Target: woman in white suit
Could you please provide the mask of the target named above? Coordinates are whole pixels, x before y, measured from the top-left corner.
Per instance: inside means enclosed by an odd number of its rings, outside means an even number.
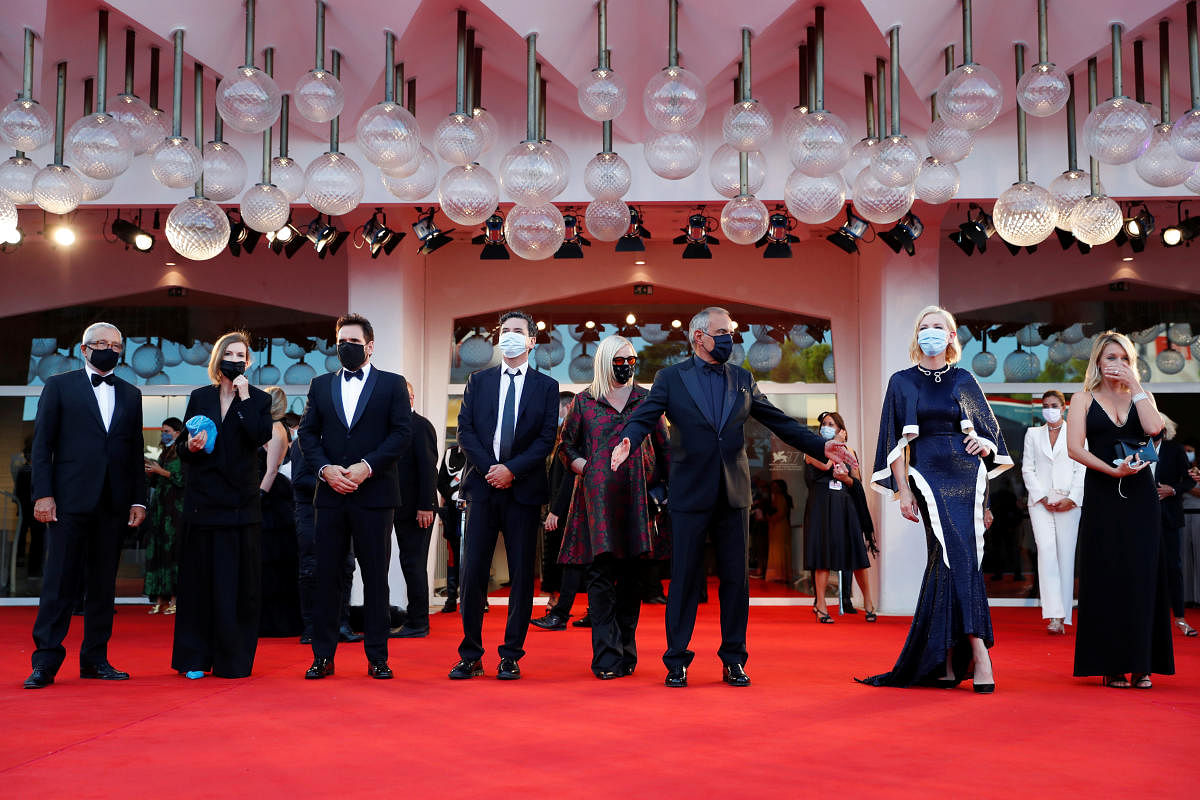
[[[1067,400],[1061,392],[1051,389],[1042,397],[1042,413],[1047,425],[1028,428],[1025,438],[1022,465],[1022,474],[1028,494],[1029,514],[1038,552],[1039,585],[1043,619],[1049,620],[1046,630],[1052,634],[1065,634],[1064,624],[1071,624],[1073,600],[1075,553],[1086,468],[1068,456],[1063,415]]]

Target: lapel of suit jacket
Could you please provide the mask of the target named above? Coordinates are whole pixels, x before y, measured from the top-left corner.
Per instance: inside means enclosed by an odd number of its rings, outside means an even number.
[[[534,405],[533,400],[535,389],[540,383],[540,373],[536,373],[531,363],[526,369],[519,407],[517,413],[517,417],[514,424],[514,435],[516,430],[527,417],[527,409]]]
[[[336,415],[346,429],[350,430],[350,425],[347,419],[342,399],[342,382],[345,380],[343,374],[344,370],[340,370],[333,374],[330,383],[331,395],[331,399]]]
[[[722,430],[731,413],[737,393],[737,382],[735,372],[733,368],[726,364],[722,367],[725,380],[725,387],[720,422],[717,428],[718,431]]]
[[[91,383],[90,374],[85,368],[79,371],[81,381],[85,391],[85,395],[84,403],[92,413],[93,418],[95,422],[99,427],[101,431],[105,431],[103,420],[94,388]]]
[[[498,401],[502,372],[502,367],[498,366],[484,370],[478,373],[478,387],[481,397],[476,398],[476,427],[481,434],[480,439],[490,450],[497,429],[499,408]]]
[[[118,378],[114,388],[114,405],[112,417],[110,421],[109,432],[115,430],[119,422],[125,414],[129,412],[133,393],[129,390],[133,388],[123,381]]]
[[[1066,431],[1060,431],[1059,440],[1057,444],[1051,444],[1050,439],[1050,432],[1048,426],[1042,426],[1043,430],[1040,433],[1040,443],[1044,452],[1051,461],[1054,461],[1055,453],[1058,444],[1065,444],[1063,434]]]
[[[364,384],[352,419],[349,426],[351,428],[359,421],[369,400],[377,382],[379,370],[373,366],[364,380]]]
[[[697,367],[694,361],[694,357],[688,357],[691,361],[681,366],[679,373],[681,379],[696,405],[701,417],[711,426],[714,425],[704,410],[706,406],[706,400],[698,376],[695,371]]]

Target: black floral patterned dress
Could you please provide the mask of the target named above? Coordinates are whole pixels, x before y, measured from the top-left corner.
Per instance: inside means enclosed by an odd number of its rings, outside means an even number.
[[[147,545],[144,593],[151,598],[175,596],[178,577],[178,538],[183,515],[184,479],[181,462],[174,444],[165,449],[156,462],[169,472],[170,476],[151,475],[151,480],[154,493],[150,511],[150,533]]]

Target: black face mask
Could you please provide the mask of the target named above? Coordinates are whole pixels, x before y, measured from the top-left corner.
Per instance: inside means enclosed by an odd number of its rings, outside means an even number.
[[[716,363],[723,364],[727,361],[732,353],[733,342],[733,338],[731,334],[722,334],[711,337],[714,343],[709,353]]]
[[[118,352],[112,349],[99,350],[91,349],[89,353],[88,359],[92,366],[100,372],[105,373],[112,371],[117,366],[120,357]]]
[[[352,342],[339,342],[337,346],[338,359],[346,370],[356,370],[363,365],[366,359],[365,345]]]
[[[239,361],[234,361],[222,359],[219,363],[219,371],[227,378],[232,381],[245,372],[245,362]]]
[[[619,386],[627,383],[632,379],[634,372],[634,365],[626,364],[613,364],[613,371],[614,377]]]

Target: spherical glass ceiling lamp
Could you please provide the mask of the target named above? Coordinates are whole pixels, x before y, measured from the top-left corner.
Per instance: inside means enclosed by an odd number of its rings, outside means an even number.
[[[773,118],[765,106],[754,99],[736,102],[727,110],[722,123],[722,134],[725,142],[740,152],[750,152],[763,149],[769,140],[773,131]]]
[[[1006,189],[998,198],[993,209],[992,216],[996,231],[1004,241],[1019,247],[1025,247],[1037,245],[1053,233],[1058,219],[1058,208],[1054,198],[1048,190],[1031,182],[1018,182]]]
[[[507,214],[504,225],[504,234],[506,243],[511,251],[525,260],[544,260],[552,257],[562,244],[565,236],[565,225],[561,212],[552,203],[545,203],[535,206],[515,205]]]
[[[1200,194],[1200,164],[1189,175],[1185,180],[1183,185],[1190,191],[1196,194]]]
[[[782,350],[778,342],[768,337],[764,339],[757,339],[746,352],[746,358],[749,362],[752,369],[758,372],[768,372],[778,366],[782,359]]]
[[[90,177],[102,180],[116,178],[127,170],[134,156],[134,145],[127,128],[112,115],[104,112],[96,112],[82,117],[73,124],[66,134],[65,146],[68,159],[76,169]]]
[[[129,134],[135,156],[147,153],[159,141],[169,135],[169,131],[164,129],[153,109],[144,101],[132,94],[123,93],[115,96],[109,100],[107,106],[109,113],[125,126]]]
[[[727,144],[722,144],[714,153],[710,161],[709,174],[713,188],[721,195],[731,199],[741,194],[740,185],[740,152]],[[764,186],[766,175],[766,157],[759,151],[748,152],[748,186],[750,194],[755,194]]]
[[[1049,348],[1048,353],[1048,359],[1052,362],[1058,364],[1064,364],[1070,361],[1072,354],[1072,347],[1068,344],[1060,340],[1056,340]]]
[[[188,187],[197,182],[203,171],[203,157],[198,148],[185,137],[179,136],[172,136],[160,140],[151,151],[151,170],[153,177],[166,187],[176,189]]]
[[[54,136],[54,120],[50,112],[38,102],[30,98],[17,98],[0,110],[0,139],[16,150],[32,152],[50,143]]]
[[[992,123],[999,114],[1003,103],[1002,84],[994,72],[981,64],[965,63],[946,75],[938,85],[936,103],[939,115],[948,125],[969,131],[976,131]]]
[[[613,120],[624,110],[628,95],[624,81],[614,70],[606,68],[593,69],[586,81],[580,84],[577,94],[581,111],[592,120],[601,122]]]
[[[690,176],[699,168],[702,158],[702,153],[700,145],[696,138],[687,132],[664,132],[656,135],[646,141],[644,145],[644,157],[648,167],[658,176],[670,180],[679,180]]]
[[[409,174],[419,167],[418,157],[421,151],[421,139],[419,125],[416,119],[404,106],[392,101],[384,101],[369,108],[361,115],[356,126],[356,142],[369,162],[383,169],[392,170],[394,174],[406,164],[414,164]]]
[[[468,113],[454,112],[443,119],[436,128],[434,138],[436,152],[441,159],[454,166],[461,166],[474,162],[482,152],[483,138],[479,130],[475,129],[474,118]]]
[[[293,159],[287,156],[277,156],[271,159],[271,179],[273,184],[283,192],[289,203],[296,202],[304,193],[305,176],[303,168]]]
[[[1165,374],[1172,375],[1176,374],[1182,371],[1186,363],[1184,355],[1178,351],[1172,348],[1167,348],[1157,354],[1155,361],[1159,370]]]
[[[282,102],[282,93],[272,77],[256,67],[243,65],[221,80],[217,87],[216,100],[218,110],[226,124],[242,133],[257,134],[272,126],[279,116]]]
[[[548,203],[554,196],[562,177],[561,168],[557,157],[538,141],[522,141],[510,149],[501,160],[499,170],[500,182],[507,196],[517,204],[532,207]]]
[[[595,240],[606,242],[613,242],[619,240],[628,230],[630,223],[630,213],[628,205],[620,199],[597,199],[588,204],[584,217],[585,227],[587,231]]]
[[[476,107],[472,112],[475,127],[479,134],[482,142],[481,153],[486,153],[494,146],[499,134],[499,125],[494,116],[484,108]]]
[[[960,185],[960,175],[955,165],[930,156],[923,160],[913,186],[916,199],[932,205],[938,205],[949,201],[956,195]]]
[[[902,134],[894,134],[881,140],[880,145],[872,157],[871,170],[879,182],[888,187],[902,187],[911,185],[915,180],[922,163],[914,142],[908,137]]]
[[[81,202],[93,202],[102,198],[108,194],[115,184],[115,179],[97,180],[77,171],[77,176],[81,183],[83,188],[83,193],[81,196]]]
[[[344,108],[345,97],[342,85],[332,72],[321,68],[317,68],[308,71],[297,80],[292,96],[292,100],[298,113],[306,119],[315,123],[328,123],[340,114]]]
[[[341,152],[326,152],[314,159],[305,170],[305,197],[317,212],[335,216],[345,214],[357,207],[362,198],[365,188],[362,170],[353,159]]]
[[[211,141],[205,144],[203,156],[203,172],[205,184],[205,194],[209,199],[219,202],[225,202],[231,200],[239,194],[246,185],[247,175],[247,166],[244,158],[236,148],[224,141]]]
[[[557,177],[555,184],[551,191],[551,199],[561,194],[567,187],[569,180],[570,160],[568,155],[564,149],[554,142],[548,139],[538,140],[554,164]]]
[[[1045,343],[1039,331],[1039,325],[1035,323],[1031,323],[1024,326],[1017,331],[1016,336],[1018,343],[1023,347],[1034,347]]]
[[[1028,382],[1034,380],[1041,370],[1040,363],[1036,355],[1028,351],[1018,350],[1007,355],[1004,361],[1003,371],[1005,380],[1009,382]]]
[[[841,169],[849,159],[852,145],[847,124],[832,111],[819,110],[795,116],[793,126],[787,131],[786,142],[789,156],[794,167],[811,176],[818,177],[830,174]],[[789,122],[794,119],[789,114]]]
[[[790,143],[795,135],[803,119],[809,112],[808,106],[803,105],[793,107],[786,113],[780,126],[780,130],[783,140],[786,144]]]
[[[1127,97],[1117,96],[1097,105],[1088,115],[1083,128],[1085,149],[1101,163],[1116,165],[1132,162],[1144,153],[1149,146],[1154,132],[1155,121],[1145,106]]]
[[[451,167],[442,178],[438,190],[438,202],[444,214],[456,224],[471,227],[481,225],[495,212],[499,198],[499,187],[495,178],[489,171],[477,164]]]
[[[165,235],[172,248],[181,256],[190,260],[199,261],[212,259],[224,251],[228,243],[230,229],[229,218],[216,203],[201,197],[193,197],[184,200],[175,206],[169,214],[165,226]]]
[[[1022,109],[1029,114],[1038,117],[1049,117],[1061,111],[1065,106],[1070,94],[1070,86],[1068,77],[1064,71],[1052,63],[1040,62],[1035,64],[1021,76],[1017,86],[1017,102]]]
[[[643,95],[643,108],[647,120],[654,129],[663,133],[681,133],[692,130],[701,122],[706,108],[706,90],[704,82],[693,73],[679,66],[669,66],[652,76],[645,88]]]
[[[831,220],[840,213],[845,204],[846,186],[839,172],[816,178],[795,168],[785,183],[784,196],[785,204],[790,214],[798,221],[807,224],[822,224]]]
[[[875,224],[893,224],[903,217],[911,208],[915,195],[913,186],[891,187],[880,182],[870,167],[863,169],[856,178],[853,185],[854,210],[863,218]]]
[[[258,183],[247,189],[240,202],[240,215],[243,222],[253,230],[263,233],[271,233],[282,229],[287,223],[291,212],[290,203],[285,192],[275,185],[264,183]]]
[[[1097,246],[1112,241],[1121,230],[1124,220],[1123,212],[1118,204],[1109,197],[1090,195],[1079,200],[1072,212],[1071,221],[1071,230],[1076,239],[1090,246]]]
[[[1054,179],[1048,188],[1056,204],[1057,214],[1056,226],[1060,229],[1066,231],[1071,231],[1071,215],[1077,203],[1090,194],[1090,172],[1076,169],[1066,171]],[[1098,190],[1101,195],[1105,194],[1102,185]]]
[[[724,235],[731,243],[744,245],[754,244],[766,234],[769,221],[769,213],[764,203],[752,195],[739,195],[726,203],[722,209],[720,223]]]
[[[28,158],[15,155],[0,163],[0,194],[15,204],[27,204],[34,201],[33,188],[34,180],[39,170],[32,160]]]
[[[14,204],[5,198],[0,198],[0,239],[4,238],[6,234],[16,229],[19,221],[18,214]]]
[[[584,183],[586,191],[597,200],[618,200],[630,190],[632,177],[630,165],[616,152],[602,152],[595,155],[585,166]]]
[[[1200,108],[1194,108],[1184,113],[1172,126],[1171,141],[1178,155],[1185,160],[1193,162],[1200,162]]]
[[[975,134],[971,131],[955,127],[938,118],[931,123],[926,135],[927,144],[931,156],[945,163],[955,163],[968,157],[972,151],[975,141]]]
[[[869,166],[879,146],[879,139],[875,137],[865,137],[852,146],[844,172],[852,178],[857,176],[861,170]]]
[[[385,172],[381,174],[382,183],[389,192],[402,201],[413,202],[420,200],[428,196],[438,184],[438,163],[432,152],[427,147],[421,146],[418,169],[408,176],[402,177],[394,177]]]
[[[70,166],[51,164],[41,169],[35,177],[33,185],[33,201],[47,213],[66,214],[75,210],[81,202],[85,189],[77,173]]]
[[[1180,157],[1171,141],[1172,124],[1160,123],[1154,127],[1150,144],[1146,150],[1135,162],[1135,168],[1139,176],[1149,184],[1159,187],[1171,187],[1181,185],[1195,169],[1197,165]]]

